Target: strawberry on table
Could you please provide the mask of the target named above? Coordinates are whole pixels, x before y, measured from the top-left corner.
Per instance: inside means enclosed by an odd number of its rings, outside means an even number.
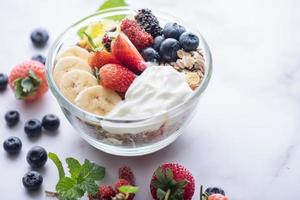
[[[211,194],[213,195],[208,196],[207,200],[227,200],[229,199],[225,196],[221,194]]]
[[[111,45],[111,49],[112,53],[116,58],[118,60],[125,66],[131,70],[135,73],[139,74],[145,70],[146,66],[145,61],[136,48],[124,33],[120,33],[112,43]]]
[[[14,92],[17,99],[28,100],[32,100],[36,99],[40,97],[48,90],[48,86],[47,81],[45,75],[45,67],[42,63],[32,60],[28,61],[26,61],[14,67],[11,72],[9,76],[9,84],[12,89]]]
[[[109,52],[105,50],[99,50],[101,51],[92,52],[89,57],[89,63],[92,68],[96,68],[100,69],[103,65],[108,64],[120,64],[120,62]]]
[[[102,67],[99,71],[99,76],[101,85],[108,88],[121,93],[126,92],[129,87],[136,77],[136,75],[132,72],[126,68],[120,65],[116,64],[107,64]]]
[[[110,199],[116,195],[116,193],[112,186],[105,185],[101,185],[100,187],[99,185],[98,196],[101,200]]]
[[[119,170],[119,179],[124,179],[128,181],[131,185],[135,185],[135,178],[133,172],[131,168],[127,166],[122,166],[124,167],[120,167]]]

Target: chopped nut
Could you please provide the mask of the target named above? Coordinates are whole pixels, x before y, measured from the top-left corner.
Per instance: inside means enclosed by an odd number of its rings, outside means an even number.
[[[186,52],[182,49],[181,49],[177,51],[177,54],[179,58],[187,57],[191,57],[192,55],[190,53]]]
[[[187,72],[186,75],[186,80],[189,85],[193,90],[197,88],[200,84],[201,80],[200,75],[199,77],[198,73],[192,72]]]

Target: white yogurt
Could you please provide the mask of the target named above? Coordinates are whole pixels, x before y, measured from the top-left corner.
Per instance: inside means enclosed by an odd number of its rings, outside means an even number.
[[[171,66],[149,66],[140,76],[136,78],[127,91],[125,95],[125,100],[119,103],[106,117],[113,118],[124,119],[128,120],[148,117],[154,114],[159,114],[167,111],[167,110],[180,104],[187,100],[193,92],[187,83],[184,77]],[[145,122],[132,128],[132,124],[126,127],[118,127],[112,126],[112,123],[106,123],[102,124],[103,128],[112,133],[120,133],[124,132],[129,133],[137,133],[145,130],[145,128],[149,131],[157,129],[164,123],[163,119],[158,119],[154,121],[152,120],[145,124]]]

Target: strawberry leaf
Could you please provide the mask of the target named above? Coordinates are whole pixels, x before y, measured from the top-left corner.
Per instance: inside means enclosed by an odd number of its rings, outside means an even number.
[[[14,85],[15,95],[17,99],[22,99],[30,95],[32,95],[36,92],[39,87],[41,83],[41,81],[35,74],[32,70],[29,70],[28,72],[28,76],[14,80],[13,85]]]
[[[158,188],[156,192],[156,195],[159,200],[163,200],[166,195],[166,192],[159,188]]]

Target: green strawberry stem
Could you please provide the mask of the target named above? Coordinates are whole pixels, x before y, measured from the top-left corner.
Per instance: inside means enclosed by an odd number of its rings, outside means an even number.
[[[166,194],[164,200],[168,200],[171,193],[171,191],[172,190],[168,189]]]

